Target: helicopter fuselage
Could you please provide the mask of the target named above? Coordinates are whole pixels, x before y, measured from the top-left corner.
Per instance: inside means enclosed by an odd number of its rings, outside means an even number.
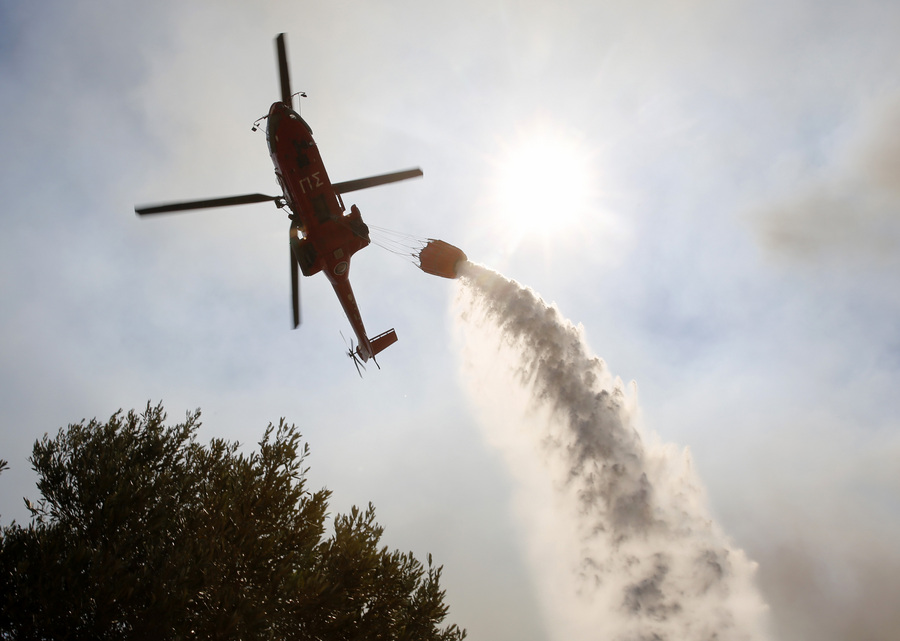
[[[341,199],[331,183],[309,126],[296,111],[281,102],[276,102],[270,108],[267,121],[267,140],[277,179],[281,187],[294,224],[291,235],[291,245],[294,257],[306,277],[322,271],[331,283],[358,340],[357,354],[365,361],[375,353],[367,336],[359,309],[349,281],[350,262],[352,255],[370,243],[368,228],[355,205],[346,213]]]

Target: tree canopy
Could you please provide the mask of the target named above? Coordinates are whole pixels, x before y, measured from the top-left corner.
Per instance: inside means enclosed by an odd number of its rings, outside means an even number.
[[[439,627],[448,611],[440,584],[441,568],[423,564],[411,554],[390,551],[379,543],[384,528],[376,523],[373,505],[334,517],[332,533],[325,533],[329,490],[308,491],[304,464],[309,452],[294,424],[269,424],[256,452],[240,454],[238,443],[215,439],[205,446],[197,441],[201,412],[188,413],[184,422],[167,427],[163,405],[149,406],[142,412],[117,412],[107,422],[82,421],[36,442],[30,460],[37,473],[40,501],[27,504],[33,518],[27,528],[14,523],[2,529],[0,541],[0,639],[118,639],[129,638],[182,639],[462,640],[466,632],[453,625]]]

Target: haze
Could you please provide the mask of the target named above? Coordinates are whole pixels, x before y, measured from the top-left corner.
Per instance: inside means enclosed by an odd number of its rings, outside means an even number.
[[[311,447],[311,485],[334,489],[333,513],[373,501],[388,544],[443,563],[452,621],[468,629],[473,641],[564,639],[545,612],[544,591],[513,496],[522,488],[479,421],[454,337],[456,284],[430,277],[374,246],[355,256],[351,277],[370,334],[395,327],[400,340],[379,358],[382,368],[359,380],[338,331],[348,328],[325,278],[302,281],[303,326],[291,332],[285,214],[268,204],[140,221],[132,210],[137,203],[276,191],[263,133],[249,129],[279,96],[273,37],[286,31],[294,89],[309,94],[300,104],[335,182],[420,165],[426,177],[354,196],[368,224],[449,241],[483,264],[533,289],[576,325],[612,375],[635,383],[643,430],[690,450],[694,468],[706,489],[711,516],[758,567],[757,579],[776,639],[894,639],[900,636],[900,471],[900,362],[898,358],[900,202],[900,6],[896,2],[696,0],[609,2],[171,2],[0,2],[0,195],[0,454],[12,467],[0,476],[2,522],[27,517],[21,498],[37,496],[27,459],[34,439],[69,423],[163,400],[174,420],[199,405],[206,435],[256,443],[267,423],[284,416],[301,427]],[[542,216],[503,189],[528,191],[544,180],[559,185],[559,212],[541,190]],[[518,183],[505,170],[536,146],[552,163]],[[589,177],[568,182],[555,169],[573,164]]]

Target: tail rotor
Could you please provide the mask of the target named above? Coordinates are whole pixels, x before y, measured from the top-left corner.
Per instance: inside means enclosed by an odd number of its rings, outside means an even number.
[[[354,345],[353,339],[351,337],[349,344],[347,355],[352,359],[359,375],[361,379],[363,377],[362,372],[366,369],[364,364],[358,356],[357,349]],[[342,332],[340,332],[346,347],[347,341]]]

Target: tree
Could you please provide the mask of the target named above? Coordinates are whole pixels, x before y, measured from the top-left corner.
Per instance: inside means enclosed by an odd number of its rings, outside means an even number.
[[[185,422],[168,427],[162,403],[143,412],[115,413],[106,423],[82,421],[36,442],[30,460],[38,475],[39,503],[27,502],[32,518],[27,528],[14,523],[2,529],[0,541],[0,639],[194,639],[388,639],[461,641],[466,633],[455,625],[439,628],[448,611],[440,585],[441,570],[407,555],[378,546],[382,533],[372,506],[335,517],[330,536],[325,531],[329,491],[310,492],[306,485],[308,447],[293,424],[268,425],[257,452],[241,455],[238,444],[217,439],[205,446],[196,442],[201,412],[188,413]]]

